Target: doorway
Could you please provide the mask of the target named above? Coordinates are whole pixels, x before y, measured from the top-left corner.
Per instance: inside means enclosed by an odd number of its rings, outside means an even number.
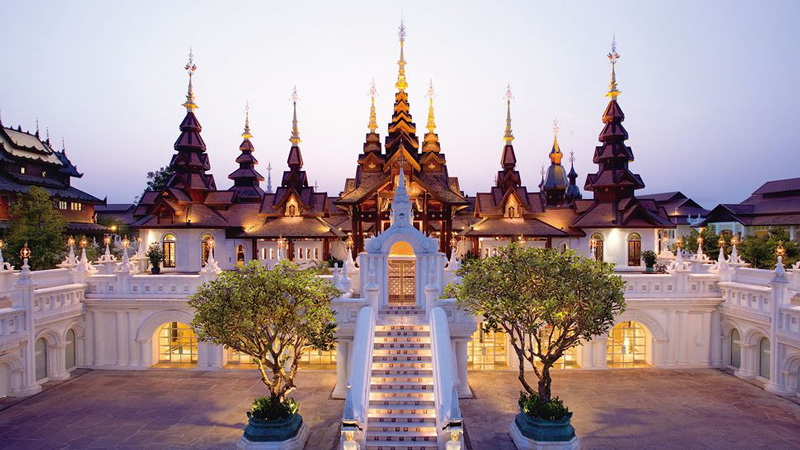
[[[416,302],[415,296],[416,288],[416,259],[414,255],[412,247],[407,243],[401,241],[394,244],[390,250],[388,264],[388,300],[389,306],[414,306]]]

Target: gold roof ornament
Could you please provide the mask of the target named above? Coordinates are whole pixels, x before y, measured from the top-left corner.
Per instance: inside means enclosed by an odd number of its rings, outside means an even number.
[[[189,81],[187,94],[186,98],[186,102],[182,106],[186,107],[187,112],[192,112],[199,107],[196,105],[193,91],[193,73],[196,71],[197,67],[193,62],[193,55],[191,47],[188,57],[188,61],[185,68],[189,76]]]
[[[246,102],[245,110],[246,116],[244,130],[241,136],[245,139],[248,140],[253,137],[250,131],[249,120],[249,102]]]
[[[507,90],[505,97],[507,102],[507,113],[505,133],[503,139],[505,141],[506,145],[510,145],[514,139],[511,125],[511,121],[510,104],[513,97],[510,86],[508,83]]]
[[[299,96],[297,92],[296,86],[294,86],[292,95],[293,109],[292,134],[290,138],[291,143],[296,146],[301,142],[298,125],[296,105],[299,100]]]
[[[557,136],[559,129],[558,123],[558,119],[554,119],[553,124],[554,138],[554,142],[553,147],[550,153],[550,159],[553,164],[561,164],[561,159],[562,161],[563,154],[560,149],[560,147],[558,143]]]
[[[400,40],[400,58],[398,62],[399,69],[397,78],[396,87],[400,92],[404,92],[408,85],[406,81],[405,72],[405,68],[406,62],[404,58],[404,44],[406,33],[406,29],[403,21],[401,18],[401,23],[399,29],[398,35]]]
[[[368,127],[371,133],[375,133],[378,126],[376,120],[375,99],[377,91],[374,79],[373,78],[369,92],[371,99],[371,103]]]
[[[436,127],[435,122],[433,102],[433,99],[435,95],[435,92],[432,80],[431,78],[429,85],[429,88],[427,92],[427,96],[429,100],[428,122],[426,127],[429,133],[433,133]]]
[[[616,50],[616,41],[614,36],[612,40],[611,47],[611,52],[609,52],[607,56],[612,66],[611,80],[609,86],[609,92],[605,95],[613,100],[615,100],[622,92],[618,90],[617,85],[615,71],[615,67],[616,63],[620,56]]]

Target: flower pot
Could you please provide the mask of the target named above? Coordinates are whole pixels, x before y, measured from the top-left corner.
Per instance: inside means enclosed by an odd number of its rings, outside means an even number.
[[[160,272],[160,267],[158,266],[151,266],[151,274],[159,274]]]
[[[295,414],[289,417],[275,420],[261,420],[254,418],[250,412],[248,412],[248,425],[244,432],[244,437],[253,442],[261,442],[282,441],[287,440],[297,435],[298,431],[304,422],[300,414]]]
[[[551,421],[539,418],[534,418],[524,412],[520,412],[515,418],[515,422],[522,435],[537,442],[566,442],[575,438],[575,431],[571,424],[572,411],[564,417],[555,421]]]
[[[646,269],[646,273],[655,273],[654,268],[653,266],[647,266]]]

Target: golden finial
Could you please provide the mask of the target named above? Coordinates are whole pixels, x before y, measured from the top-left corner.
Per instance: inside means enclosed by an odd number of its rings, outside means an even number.
[[[193,73],[196,71],[197,67],[193,62],[193,55],[191,47],[190,49],[188,63],[184,66],[189,76],[188,93],[187,91],[186,101],[183,105],[187,110],[187,112],[191,112],[198,107],[194,101],[193,86],[192,82],[193,78]]]
[[[435,123],[434,110],[433,103],[433,99],[435,95],[435,92],[433,84],[432,79],[430,81],[429,88],[427,92],[427,96],[429,100],[429,104],[428,121],[426,128],[428,129],[429,133],[433,133],[436,126]]]
[[[369,121],[368,127],[371,133],[375,133],[377,128],[375,106],[375,99],[377,91],[374,79],[373,78],[369,92],[371,99],[371,103]]]
[[[401,23],[398,34],[400,41],[400,58],[398,62],[399,69],[397,82],[396,87],[400,92],[404,92],[408,85],[406,81],[405,74],[405,66],[406,62],[404,58],[404,43],[405,39],[406,31],[403,20],[401,18]]]
[[[299,132],[296,107],[299,97],[297,91],[296,86],[294,86],[292,95],[293,109],[292,134],[290,138],[290,142],[294,145],[298,145],[301,141]]]
[[[554,138],[554,142],[553,147],[550,153],[550,159],[553,164],[561,164],[561,160],[563,156],[558,143],[557,136],[559,129],[558,123],[558,119],[554,119],[553,124]]]
[[[609,92],[605,95],[613,100],[617,100],[616,99],[621,92],[617,89],[617,85],[615,71],[615,67],[616,63],[619,58],[619,55],[616,50],[616,41],[614,36],[612,40],[611,48],[611,52],[607,55],[612,65],[612,70],[611,79],[609,87]]]
[[[249,101],[247,101],[245,109],[246,117],[244,130],[241,136],[245,139],[250,139],[252,136],[249,125]]]
[[[507,113],[505,134],[503,139],[506,143],[506,145],[510,145],[514,139],[511,126],[511,121],[510,104],[513,97],[510,86],[508,83],[507,90],[505,97],[507,102]]]

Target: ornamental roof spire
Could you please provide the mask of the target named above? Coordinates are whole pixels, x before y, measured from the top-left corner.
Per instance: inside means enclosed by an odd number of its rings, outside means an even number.
[[[244,139],[248,140],[253,137],[252,136],[251,132],[250,132],[249,119],[249,102],[246,102],[245,112],[246,114],[244,129],[242,136]]]
[[[371,101],[369,120],[368,127],[371,133],[376,133],[377,128],[378,126],[376,121],[375,99],[377,91],[374,79],[373,78],[369,92],[370,93]]]
[[[404,25],[404,22],[401,18],[401,22],[398,34],[400,42],[400,58],[398,62],[399,69],[398,72],[398,76],[396,84],[396,88],[401,92],[405,92],[405,90],[408,86],[405,75],[405,68],[406,62],[404,58],[404,44],[406,33],[406,29]]]
[[[428,131],[424,138],[423,147],[423,151],[439,152],[440,148],[438,136],[435,132],[436,127],[433,103],[433,100],[435,96],[435,92],[432,80],[430,80],[429,88],[427,92],[427,96],[429,100],[428,122],[426,127]]]
[[[185,68],[189,76],[188,91],[187,90],[186,102],[182,106],[186,107],[187,112],[191,112],[198,107],[195,102],[193,90],[193,73],[196,71],[197,67],[193,62],[193,55],[191,47],[188,57],[188,61]]]
[[[290,138],[290,142],[295,146],[296,146],[301,142],[298,125],[296,105],[299,100],[299,97],[297,91],[296,86],[294,86],[292,95],[293,109],[292,134]]]
[[[505,133],[503,139],[507,145],[510,145],[514,139],[511,125],[511,121],[510,104],[513,97],[510,86],[508,83],[507,90],[505,97],[507,102],[507,112]]]
[[[552,164],[561,164],[561,160],[563,156],[563,154],[560,150],[558,142],[558,136],[557,136],[559,129],[558,123],[558,119],[554,119],[553,124],[554,137],[554,141],[552,149],[549,156]]]
[[[616,51],[616,41],[614,36],[612,40],[611,46],[611,50],[607,56],[612,66],[611,80],[609,86],[609,92],[605,95],[613,100],[615,100],[621,92],[618,90],[617,85],[615,71],[615,67],[616,63],[619,58],[619,55]]]

